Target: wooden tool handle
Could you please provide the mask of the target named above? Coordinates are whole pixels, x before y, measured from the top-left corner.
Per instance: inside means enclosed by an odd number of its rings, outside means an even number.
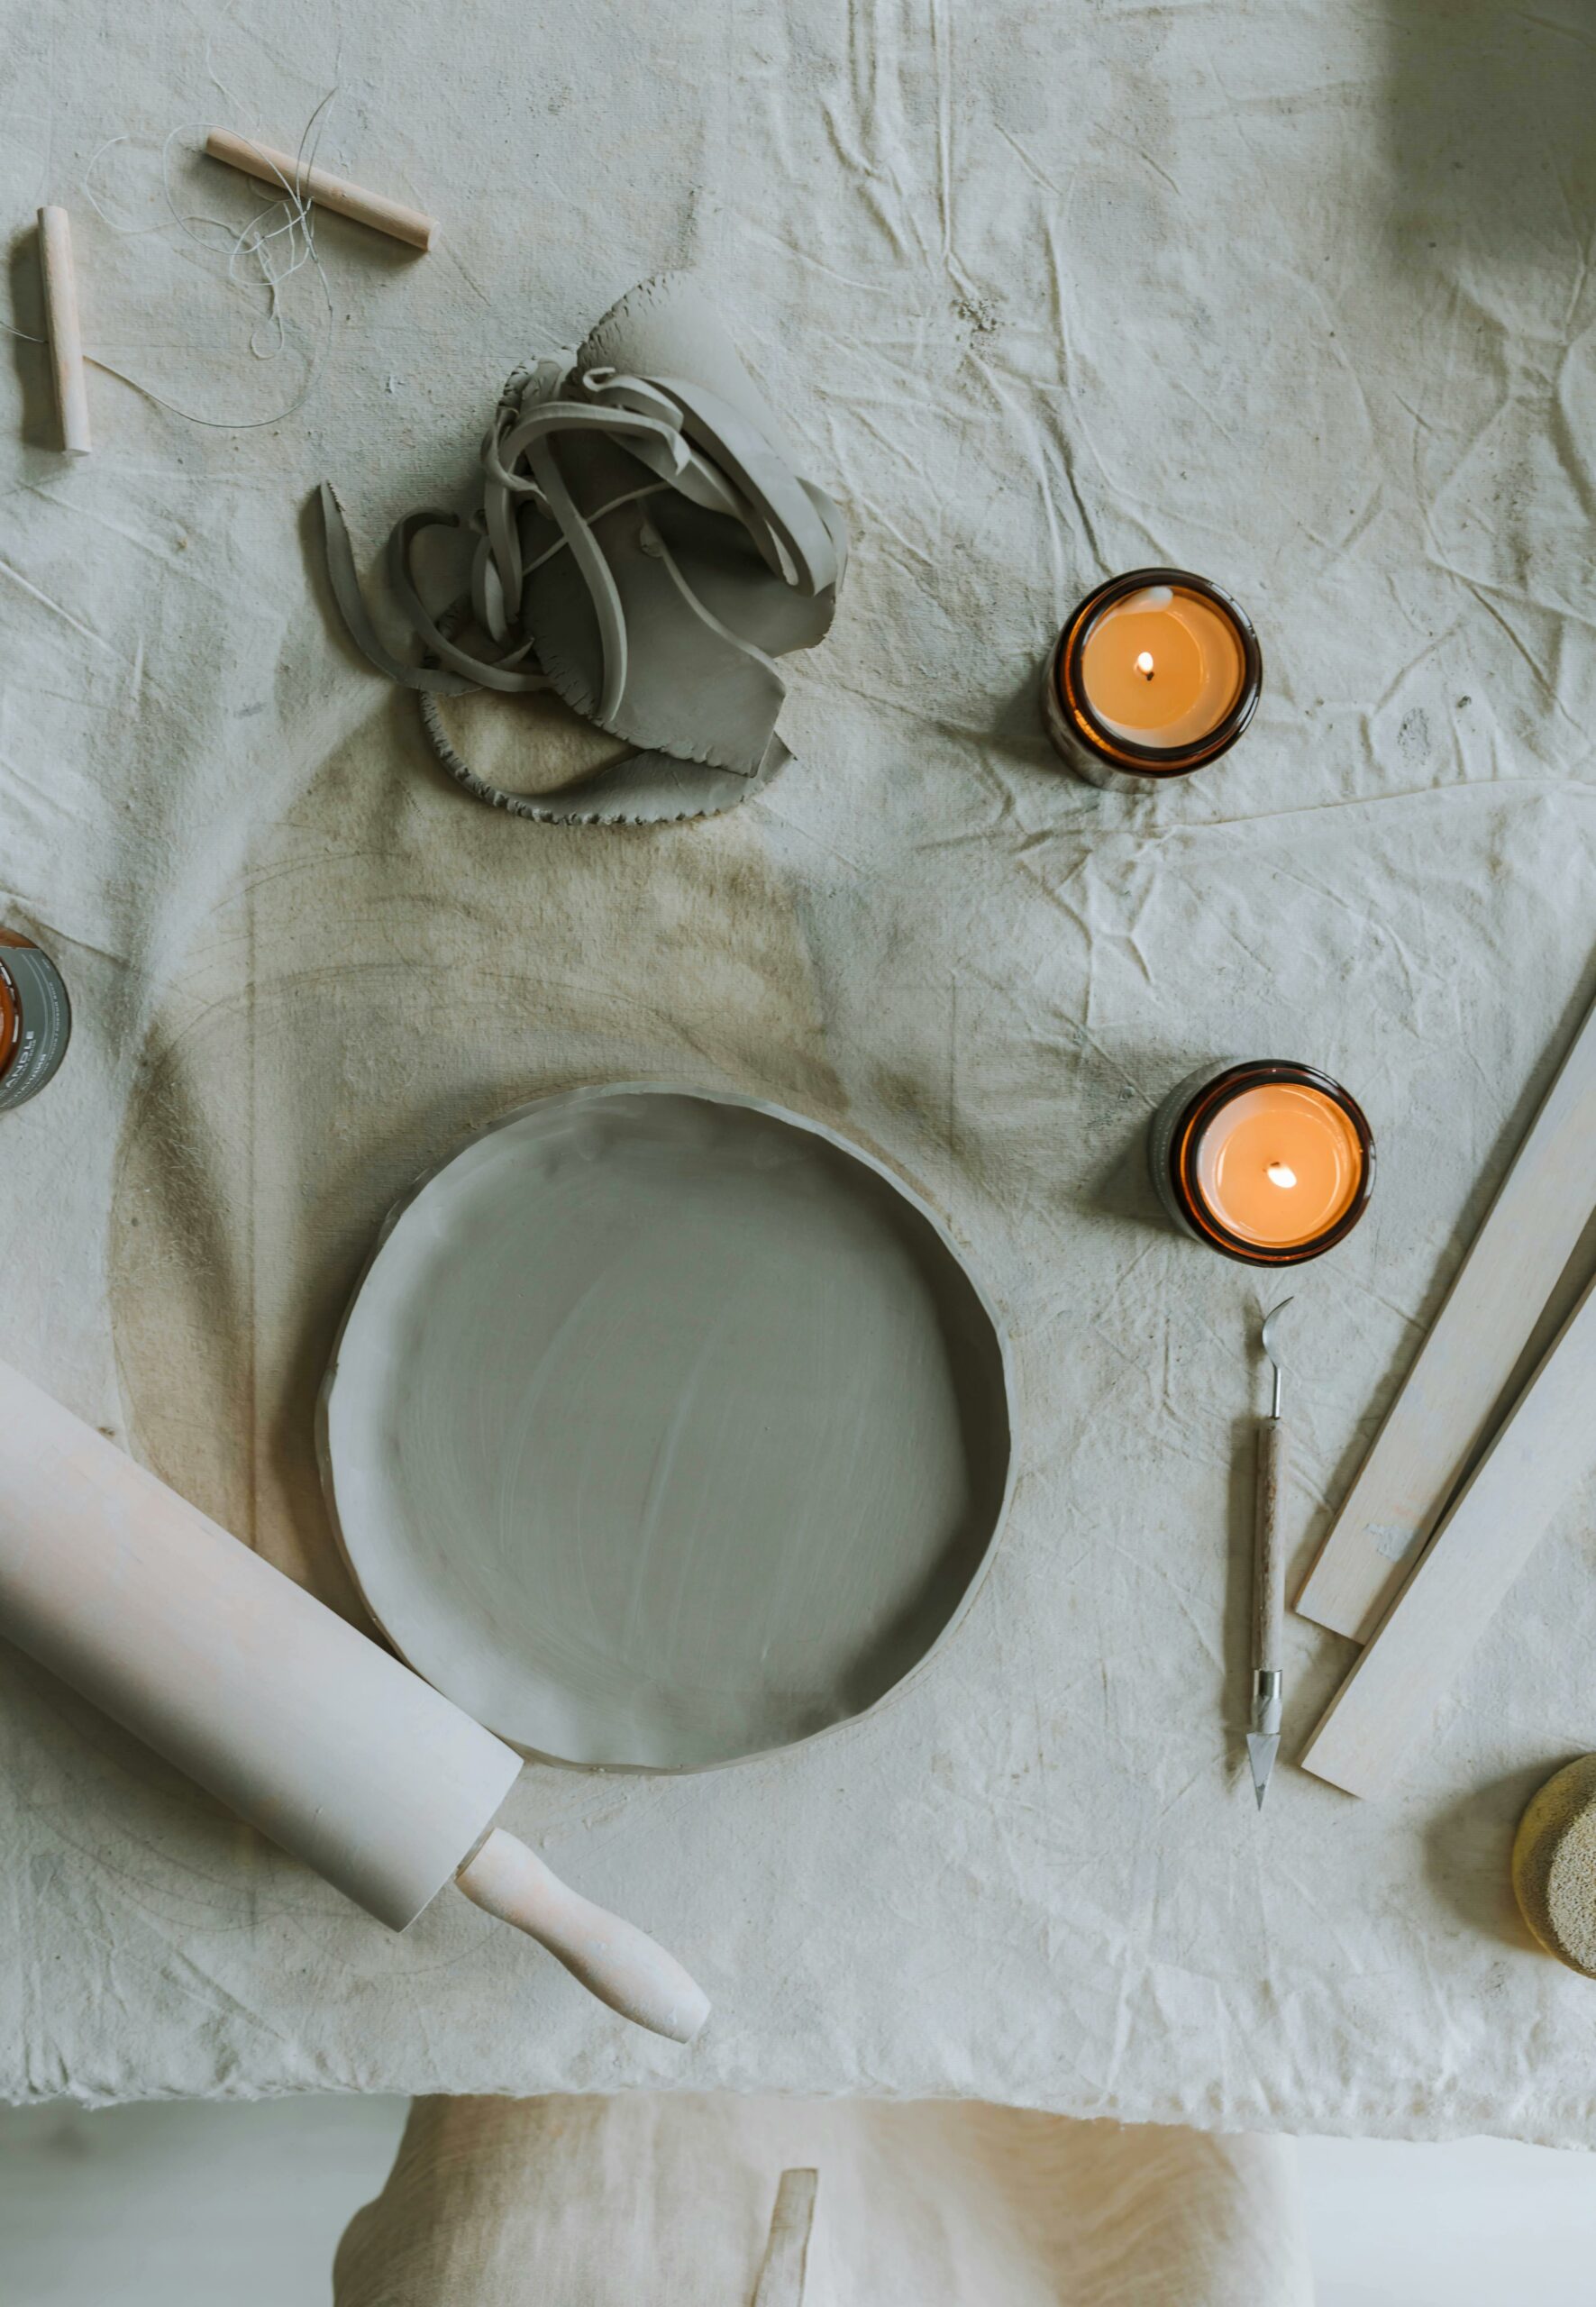
[[[89,454],[92,446],[68,213],[59,206],[45,206],[38,211],[39,239],[50,356],[64,451],[73,454]]]
[[[420,250],[429,250],[439,228],[435,220],[416,210],[307,164],[299,158],[222,128],[207,133],[205,150],[209,156],[267,185],[279,195],[294,194]]]
[[[1263,1422],[1259,1432],[1256,1478],[1255,1557],[1253,1598],[1253,1665],[1256,1673],[1281,1671],[1283,1624],[1285,1555],[1281,1509],[1289,1457],[1286,1430],[1278,1417]]]
[[[460,1888],[479,1906],[537,1939],[596,1997],[632,2022],[679,2041],[691,2041],[709,2014],[708,1999],[674,1957],[641,1930],[571,1891],[524,1843],[503,1830],[495,1828],[455,1877]]]

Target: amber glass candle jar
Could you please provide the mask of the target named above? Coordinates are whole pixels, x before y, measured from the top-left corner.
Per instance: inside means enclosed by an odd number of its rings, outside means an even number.
[[[1113,578],[1081,602],[1063,626],[1050,659],[1044,688],[1044,718],[1054,748],[1077,774],[1110,789],[1145,791],[1160,780],[1184,776],[1217,759],[1239,739],[1254,715],[1262,689],[1262,653],[1252,624],[1235,602],[1209,580],[1177,570],[1151,568]]]
[[[1342,1087],[1317,1068],[1290,1062],[1228,1060],[1206,1067],[1178,1085],[1157,1111],[1150,1136],[1150,1165],[1161,1200],[1181,1230],[1233,1259],[1260,1266],[1290,1265],[1318,1257],[1345,1237],[1363,1214],[1373,1190],[1375,1154],[1373,1135],[1360,1106]]]
[[[0,1112],[21,1104],[41,1090],[56,1072],[65,1054],[70,1032],[70,1009],[65,985],[53,962],[32,941],[0,928]]]

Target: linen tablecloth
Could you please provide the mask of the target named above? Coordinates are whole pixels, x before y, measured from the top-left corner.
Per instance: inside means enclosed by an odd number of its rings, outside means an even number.
[[[1281,1053],[1325,1065],[1365,1103],[1381,1145],[1378,1192],[1362,1228],[1300,1281],[1291,1539],[1306,1557],[1593,985],[1591,508],[1596,408],[1596,46],[1572,0],[1522,16],[1477,4],[909,0],[369,7],[343,23],[290,0],[214,20],[159,0],[120,19],[10,8],[3,147],[14,324],[37,329],[32,212],[46,197],[72,209],[89,349],[196,415],[272,418],[305,370],[223,283],[224,235],[174,229],[158,187],[164,138],[177,210],[243,223],[257,196],[194,152],[210,119],[292,147],[331,86],[320,159],[443,220],[424,259],[327,216],[283,303],[319,348],[304,406],[253,430],[205,430],[93,373],[94,456],[58,455],[41,353],[13,339],[0,387],[0,912],[56,953],[78,1010],[69,1062],[44,1097],[0,1122],[0,1349],[330,1600],[352,1610],[317,1496],[310,1417],[334,1321],[388,1201],[470,1127],[555,1084],[649,1077],[758,1092],[859,1133],[921,1181],[969,1246],[1013,1329],[1020,1393],[1020,1478],[1008,1533],[954,1638],[875,1715],[784,1755],[695,1778],[527,1772],[509,1814],[561,1871],[677,1947],[716,1998],[713,2027],[687,2055],[613,2021],[528,1945],[448,1899],[396,1941],[10,1651],[0,1660],[0,2087],[19,2097],[701,2088],[979,2098],[1216,2127],[1596,2139],[1596,1991],[1530,1950],[1507,1889],[1510,1827],[1537,1781],[1596,1739],[1590,1490],[1566,1503],[1400,1791],[1360,1805],[1291,1767],[1351,1650],[1292,1619],[1282,1767],[1258,1818],[1241,1752],[1257,1287],[1163,1225],[1144,1169],[1145,1121],[1167,1086],[1208,1057]],[[789,770],[718,821],[651,831],[534,827],[486,812],[440,777],[405,699],[363,668],[328,619],[308,496],[333,478],[369,561],[402,510],[467,500],[479,438],[510,367],[570,343],[634,280],[684,264],[699,271],[856,539],[833,638],[792,670]],[[1105,573],[1153,563],[1201,570],[1252,611],[1268,669],[1255,725],[1221,765],[1149,798],[1103,795],[1062,774],[1037,723],[1039,668],[1064,610]],[[506,771],[562,743],[536,708],[475,700],[453,722]]]
[[[898,2103],[638,2093],[514,2100],[432,2096],[414,2102],[394,2166],[378,2196],[356,2213],[335,2255],[333,2307],[518,2307],[560,2296],[601,2307],[1119,2307],[1313,2306],[1293,2141],[1074,2120],[971,2102]]]

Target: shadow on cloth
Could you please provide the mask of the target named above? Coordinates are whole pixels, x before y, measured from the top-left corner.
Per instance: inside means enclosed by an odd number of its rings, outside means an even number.
[[[1394,191],[1387,227],[1401,261],[1418,271],[1433,269],[1436,258],[1479,256],[1546,260],[1562,248],[1579,260],[1596,223],[1596,23],[1576,0],[1554,0],[1533,14],[1479,0],[1384,0],[1390,57],[1389,144]]]
[[[49,353],[43,340],[46,324],[41,287],[39,233],[32,223],[15,234],[7,255],[8,308],[14,318],[6,341],[22,398],[21,438],[27,447],[55,451],[60,448],[60,427],[53,397]]]
[[[1430,1818],[1424,1829],[1424,1865],[1427,1880],[1462,1922],[1518,1951],[1542,1952],[1524,1920],[1511,1886],[1510,1856],[1516,1828],[1534,1792],[1570,1757],[1564,1754],[1469,1790]]]
[[[747,1091],[839,1122],[845,1101],[829,1065],[804,934],[752,811],[683,827],[569,829],[526,825],[478,806],[430,770],[412,714],[385,703],[381,712],[326,764],[280,822],[262,829],[237,881],[163,988],[120,1148],[109,1252],[113,1322],[125,1400],[141,1454],[173,1486],[335,1609],[363,1618],[323,1505],[314,1444],[315,1400],[339,1321],[388,1208],[468,1133],[535,1094],[590,1080],[661,1080]]]

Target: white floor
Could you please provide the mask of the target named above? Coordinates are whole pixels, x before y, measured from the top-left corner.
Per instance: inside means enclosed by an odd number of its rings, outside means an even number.
[[[407,2102],[398,2098],[328,2098],[243,2103],[168,2102],[85,2112],[67,2106],[0,2110],[0,2307],[327,2307],[333,2247],[353,2209],[376,2193],[391,2162]]]
[[[10,2307],[325,2307],[333,2248],[350,2212],[376,2191],[389,2164],[405,2111],[398,2099],[305,2099],[252,2104],[158,2103],[87,2114],[68,2107],[0,2111],[0,2302]],[[1590,2307],[1596,2299],[1596,2159],[1481,2139],[1436,2147],[1310,2138],[1300,2145],[1321,2307]]]
[[[1300,2141],[1307,2211],[1321,2307],[1592,2307],[1596,2301],[1596,2157],[1479,2138],[1436,2146],[1320,2138]]]

